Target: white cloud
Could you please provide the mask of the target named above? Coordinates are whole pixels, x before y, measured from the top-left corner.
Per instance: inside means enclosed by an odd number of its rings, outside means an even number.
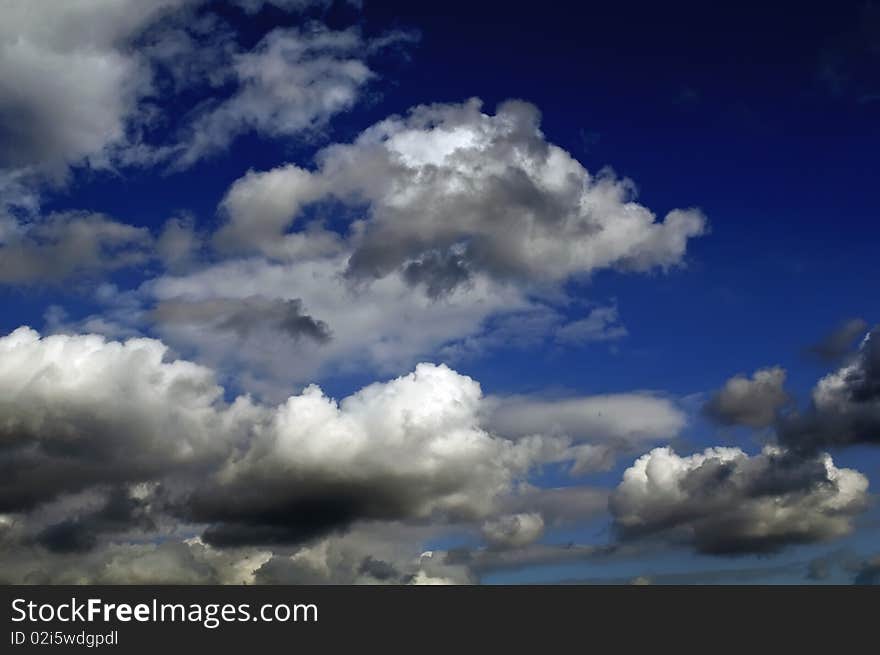
[[[278,256],[284,230],[298,218],[304,206],[326,197],[368,208],[365,218],[353,225],[348,240],[352,251],[346,274],[356,279],[378,279],[400,270],[412,284],[423,284],[431,296],[442,295],[481,271],[497,277],[554,282],[609,267],[641,271],[680,264],[689,239],[705,232],[705,219],[697,210],[674,210],[661,222],[646,208],[633,201],[633,184],[605,172],[592,176],[564,150],[547,142],[539,127],[538,109],[524,102],[510,101],[500,105],[495,115],[484,114],[477,99],[460,105],[417,106],[405,117],[391,117],[364,131],[353,143],[329,146],[318,154],[316,171],[289,166],[238,180],[223,205],[229,220],[218,236],[218,244],[235,244],[234,236],[254,230],[256,234],[239,247]],[[259,187],[260,198],[254,210],[237,199],[249,196],[248,187]]]
[[[231,186],[218,208],[226,220],[212,240],[223,254],[251,253],[250,260],[228,260],[189,275],[161,277],[145,287],[146,294],[160,302],[190,302],[261,295],[271,300],[299,300],[305,313],[327,324],[334,338],[316,348],[265,338],[246,342],[208,326],[157,324],[158,333],[175,345],[196,352],[201,360],[223,370],[245,368],[255,373],[242,384],[265,392],[268,380],[301,382],[362,366],[393,373],[437,352],[452,360],[483,351],[494,343],[514,343],[510,336],[522,333],[524,315],[535,319],[528,338],[541,339],[543,329],[568,342],[617,339],[625,333],[614,306],[594,307],[587,317],[563,327],[560,314],[538,298],[559,297],[558,284],[570,277],[609,267],[643,270],[680,264],[689,239],[705,231],[705,219],[696,210],[674,211],[662,223],[647,209],[632,200],[632,184],[605,173],[593,177],[565,151],[547,142],[539,129],[537,109],[523,102],[505,102],[494,116],[483,113],[477,100],[463,104],[417,107],[406,117],[392,117],[367,129],[351,144],[336,144],[320,151],[314,171],[290,164],[263,172],[250,171]],[[357,217],[344,235],[326,228],[321,219],[329,202],[333,211]],[[489,323],[511,316],[510,329]]]
[[[836,468],[829,454],[807,458],[771,447],[752,457],[738,448],[716,447],[683,458],[668,448],[658,448],[641,457],[624,472],[623,479],[610,498],[610,506],[618,533],[624,540],[655,537],[689,545],[701,552],[716,554],[734,554],[775,551],[787,545],[823,541],[848,534],[853,529],[852,518],[866,508],[868,479],[856,470]]]
[[[55,335],[44,338],[23,327],[0,340],[0,393],[0,435],[6,445],[1,462],[0,511],[26,511],[59,497],[106,485],[130,484],[153,480],[169,484],[164,502],[173,514],[210,527],[205,538],[225,545],[246,541],[275,543],[307,539],[363,519],[469,519],[490,516],[499,501],[537,463],[558,455],[559,446],[540,438],[512,441],[485,431],[480,423],[483,398],[479,383],[444,366],[421,364],[410,375],[368,386],[337,403],[313,385],[276,407],[257,405],[243,396],[228,405],[210,370],[182,360],[168,361],[166,346],[152,339],[132,339],[120,344],[94,335]]]
[[[132,482],[189,471],[225,456],[239,421],[254,411],[244,400],[228,408],[222,401],[222,391],[209,370],[186,361],[164,361],[168,350],[158,341],[135,338],[124,343],[110,342],[96,335],[56,335],[42,338],[31,329],[21,328],[0,339],[0,438],[5,446],[0,465],[3,474],[0,483],[2,505],[10,509],[31,507],[63,493],[77,491],[98,484]]]
[[[63,173],[66,165],[85,159],[101,160],[104,149],[124,142],[129,124],[137,112],[139,100],[151,91],[151,73],[148,63],[136,52],[126,47],[127,43],[165,11],[183,5],[186,0],[122,0],[110,3],[99,0],[73,0],[61,3],[50,0],[2,0],[0,30],[0,164],[16,167],[47,166],[56,173]]]
[[[359,97],[363,86],[375,76],[362,59],[372,46],[354,30],[332,31],[320,25],[307,30],[275,28],[250,51],[232,57],[232,68],[238,87],[233,95],[199,115],[186,130],[186,136],[176,160],[176,166],[185,167],[224,148],[238,135],[251,131],[272,137],[283,137],[320,129],[334,115],[350,109]]]
[[[168,163],[184,167],[229,145],[240,134],[253,131],[271,137],[289,136],[322,129],[331,117],[354,106],[365,84],[375,76],[364,60],[379,49],[414,37],[398,31],[373,39],[363,38],[355,29],[333,31],[316,22],[301,28],[275,28],[265,35],[251,51],[241,49],[236,28],[204,0],[2,0],[3,21],[0,25],[0,166],[27,172],[36,186],[48,175],[56,181],[63,180],[69,167],[86,164],[97,168]],[[266,0],[270,4],[292,13],[327,4],[322,1]],[[181,102],[195,104],[174,115],[164,113],[162,103],[170,98],[180,99],[182,90],[190,92]],[[155,134],[155,126],[180,134],[170,141]],[[251,14],[267,3],[249,1],[240,3]]]
[[[195,521],[222,523],[205,534],[210,542],[235,545],[268,538],[279,542],[296,541],[361,518],[404,519],[436,517],[473,518],[492,513],[498,497],[508,493],[514,480],[523,477],[544,452],[539,440],[513,442],[488,434],[479,425],[480,385],[444,366],[420,364],[412,374],[384,383],[374,383],[337,403],[313,386],[282,404],[246,451],[231,461],[194,495],[191,512]]]
[[[352,287],[343,277],[347,259],[343,254],[315,258],[304,257],[292,263],[273,263],[262,259],[230,260],[187,275],[162,277],[147,285],[144,292],[161,303],[189,303],[260,296],[274,300],[299,300],[302,312],[327,325],[331,338],[325,342],[293,341],[280,334],[273,338],[247,338],[205,322],[200,324],[159,321],[154,328],[174,346],[198,353],[200,359],[222,370],[248,370],[253,376],[238,379],[242,385],[270,395],[279,385],[308,382],[328,374],[369,369],[386,374],[406,370],[420,358],[429,356],[440,346],[479,331],[484,320],[491,315],[525,309],[531,305],[518,290],[481,277],[467,288],[461,288],[438,302],[413,289],[398,275],[391,275],[364,288]]]

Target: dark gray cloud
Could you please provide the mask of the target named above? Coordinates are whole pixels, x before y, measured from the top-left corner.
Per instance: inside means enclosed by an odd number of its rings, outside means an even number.
[[[156,524],[149,513],[149,505],[147,499],[134,496],[126,487],[116,487],[107,491],[103,506],[95,510],[83,512],[51,524],[41,530],[34,538],[36,543],[55,553],[79,553],[91,550],[99,543],[99,538],[104,534],[128,533],[137,530],[145,532],[156,528]]]
[[[371,506],[357,495],[360,490],[342,485],[337,489],[311,489],[296,484],[282,489],[268,485],[262,480],[255,480],[234,489],[204,491],[187,500],[184,510],[188,520],[199,523],[213,523],[203,533],[202,538],[211,545],[221,547],[300,544],[337,530],[343,530],[357,520],[363,518],[382,518],[371,514]],[[395,503],[395,499],[387,497],[375,501]],[[382,513],[392,513],[390,508],[382,507]],[[404,513],[405,508],[401,507],[399,512]]]
[[[236,453],[217,473],[200,482],[183,504],[188,521],[212,525],[205,533],[206,542],[224,546],[263,542],[296,543],[345,528],[357,520],[474,520],[491,514],[497,497],[509,492],[511,483],[536,460],[556,454],[552,444],[547,449],[542,439],[513,442],[486,432],[480,425],[481,392],[478,383],[443,366],[420,364],[413,373],[384,383],[373,384],[338,403],[313,386],[290,398],[254,434],[245,450]]]
[[[777,417],[777,413],[790,399],[784,388],[786,373],[780,366],[757,370],[751,378],[740,375],[730,378],[721,389],[711,397],[704,407],[705,414],[724,425],[742,425],[756,428],[767,427],[773,424]]]
[[[359,573],[367,575],[381,581],[390,581],[399,580],[401,576],[400,572],[391,563],[376,559],[368,555],[361,563],[359,569]]]
[[[158,341],[136,338],[125,343],[109,342],[96,335],[55,335],[43,338],[26,327],[0,339],[0,513],[30,509],[61,494],[75,492],[95,485],[132,483],[167,475],[190,474],[216,463],[227,452],[236,432],[236,421],[250,410],[225,406],[211,371],[190,363],[165,361],[167,348]]]
[[[429,297],[436,299],[450,293],[460,285],[465,283],[470,279],[471,275],[464,252],[456,252],[452,251],[442,252],[433,251],[424,254],[420,258],[405,265],[403,269],[403,276],[406,281],[413,286],[423,284]]]
[[[243,298],[212,299],[197,301],[171,300],[161,302],[151,313],[152,318],[159,323],[209,327],[215,330],[231,332],[243,339],[258,331],[271,330],[295,340],[306,338],[318,343],[325,343],[331,339],[331,330],[325,322],[314,318],[303,311],[302,301],[295,299],[276,299],[259,296],[251,296]]]
[[[783,417],[776,426],[780,440],[790,448],[809,451],[837,445],[845,445],[861,443],[878,443],[880,439],[880,327],[874,327],[863,340],[856,354],[844,365],[836,371],[822,378],[814,388],[810,405],[806,410]]]
[[[614,530],[622,541],[657,539],[667,542],[687,545],[702,553],[725,555],[775,552],[788,545],[819,542],[847,534],[852,528],[852,518],[867,507],[867,479],[857,471],[836,468],[828,455],[809,457],[770,448],[753,457],[736,448],[715,448],[687,457],[680,457],[667,448],[659,448],[640,458],[624,473],[623,480],[611,496],[609,506],[614,519]]]
[[[836,328],[823,337],[820,341],[809,348],[810,353],[824,362],[835,363],[851,352],[854,342],[865,334],[868,328],[868,323],[860,318],[853,318],[840,323]]]

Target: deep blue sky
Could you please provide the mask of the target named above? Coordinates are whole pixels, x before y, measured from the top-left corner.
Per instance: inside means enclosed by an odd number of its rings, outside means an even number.
[[[47,206],[101,211],[156,230],[176,209],[194,213],[202,223],[211,225],[219,197],[247,168],[264,169],[287,161],[308,164],[311,153],[327,141],[347,141],[371,123],[417,104],[481,97],[489,110],[506,98],[524,98],[541,108],[546,138],[568,150],[593,172],[606,165],[637,182],[640,201],[659,214],[679,206],[698,206],[709,216],[711,234],[690,244],[686,269],[646,279],[602,271],[582,291],[594,299],[616,299],[630,335],[625,348],[613,354],[590,347],[562,372],[555,361],[534,353],[511,353],[473,371],[490,388],[528,370],[529,385],[542,386],[546,380],[589,391],[656,387],[682,394],[713,388],[731,374],[774,363],[787,365],[796,388],[808,388],[820,370],[802,359],[803,350],[842,318],[861,316],[872,322],[878,312],[867,286],[876,276],[876,155],[880,142],[876,66],[876,16],[859,3],[831,3],[812,11],[786,4],[709,6],[704,3],[577,3],[540,13],[527,3],[449,2],[434,10],[422,3],[367,2],[361,20],[368,34],[396,27],[419,30],[420,42],[406,48],[407,57],[387,56],[375,66],[384,78],[358,110],[335,119],[325,141],[307,144],[246,137],[233,144],[230,155],[202,162],[183,174],[144,173],[135,175],[88,174]],[[279,23],[296,24],[300,20],[269,8],[243,30],[244,41]],[[41,314],[46,299],[28,293],[20,310],[2,317],[4,329]],[[349,7],[337,7],[329,13],[329,25],[348,26],[358,17]]]
[[[593,173],[605,165],[636,182],[640,201],[660,215],[676,207],[700,207],[708,217],[712,233],[689,243],[685,268],[647,276],[605,272],[568,287],[570,293],[598,302],[615,301],[630,335],[613,345],[597,343],[560,353],[556,348],[504,349],[456,365],[457,369],[478,379],[488,393],[526,392],[550,388],[589,393],[652,389],[680,398],[711,392],[732,375],[779,363],[789,371],[789,387],[802,401],[826,368],[804,354],[807,348],[842,319],[861,317],[874,325],[880,318],[875,289],[880,273],[877,197],[880,143],[880,9],[863,2],[791,3],[556,3],[460,2],[366,1],[362,11],[336,6],[326,18],[333,28],[360,22],[366,35],[397,28],[419,31],[419,40],[373,62],[381,77],[355,111],[334,118],[325,135],[311,142],[241,137],[224,156],[201,162],[184,172],[141,171],[138,175],[76,172],[75,182],[47,198],[46,210],[72,208],[102,212],[156,231],[176,211],[192,212],[205,227],[216,223],[216,205],[230,184],[250,168],[261,170],[289,161],[307,166],[314,151],[329,142],[345,142],[376,121],[421,103],[459,102],[476,95],[490,112],[502,100],[519,97],[540,107],[546,139],[565,148]],[[758,557],[729,561],[672,553],[648,561],[573,565],[496,575],[492,582],[627,578],[648,571],[682,572],[770,566]],[[0,332],[25,323],[40,327],[46,306],[60,302],[73,316],[91,311],[90,303],[69,288],[1,289]],[[871,526],[834,546],[799,548],[773,560],[773,566],[793,563],[793,568],[760,579],[794,582],[804,578],[798,563],[837,547],[869,552],[877,530]],[[758,447],[749,433],[718,429],[697,416],[684,435],[685,450],[723,442],[753,451]],[[880,456],[867,448],[834,453],[837,464],[854,466],[870,477],[880,473]],[[300,20],[270,8],[244,28],[239,38],[254,41],[269,28]],[[321,381],[338,397],[374,378],[369,374]],[[600,521],[573,535],[547,535],[549,541],[575,538],[603,542],[607,527]],[[135,284],[148,276],[144,271],[115,274],[122,287]],[[629,462],[622,462],[612,472],[595,476],[596,483],[613,484]],[[546,482],[565,485],[567,478],[550,471]],[[876,524],[875,510],[864,519]]]

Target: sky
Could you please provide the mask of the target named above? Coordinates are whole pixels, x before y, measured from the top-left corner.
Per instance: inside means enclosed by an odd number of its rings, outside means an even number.
[[[560,3],[556,4],[297,0],[0,0],[0,550],[0,581],[9,583],[620,584],[859,584],[880,582],[880,515],[874,493],[880,469],[880,321],[876,304],[876,154],[880,149],[880,8],[870,2],[835,2],[808,10],[800,3]]]

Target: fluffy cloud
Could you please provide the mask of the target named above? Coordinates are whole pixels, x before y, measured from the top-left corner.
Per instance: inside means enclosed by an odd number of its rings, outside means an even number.
[[[86,165],[95,168],[170,163],[182,168],[225,147],[241,133],[253,131],[276,138],[322,128],[332,116],[352,106],[364,84],[375,76],[363,61],[370,53],[411,36],[399,32],[368,40],[354,30],[334,31],[315,23],[304,29],[274,29],[250,51],[241,49],[235,29],[205,0],[78,0],[59,4],[45,0],[5,0],[0,28],[0,254],[3,262],[0,283],[55,281],[83,269],[110,269],[131,261],[116,250],[142,238],[144,231],[98,217],[39,217],[39,196],[47,181],[62,183],[71,167]],[[163,263],[178,271],[199,245],[193,226],[176,221],[168,224],[157,244]],[[197,106],[176,116],[164,115],[155,99],[173,97]],[[319,3],[278,1],[270,3],[284,10],[300,10]],[[263,3],[253,1],[243,8],[255,12]]]
[[[303,541],[361,520],[470,520],[489,516],[536,463],[561,456],[565,444],[538,437],[513,441],[490,433],[481,426],[483,396],[478,383],[443,366],[420,364],[411,375],[368,386],[337,403],[313,385],[276,407],[255,404],[244,396],[227,404],[211,370],[182,360],[168,361],[164,344],[147,338],[115,343],[94,335],[56,335],[43,338],[23,327],[0,340],[0,432],[1,512],[27,512],[77,493],[154,481],[164,485],[154,489],[153,505],[190,524],[208,525],[205,540],[227,546],[242,543],[273,544]],[[107,525],[108,506],[120,517],[119,507],[106,501],[88,509],[67,512],[72,521],[48,523],[39,541],[86,548]]]
[[[291,164],[262,172],[251,171],[232,184],[218,208],[225,221],[212,239],[221,255],[251,254],[249,259],[229,259],[190,274],[165,276],[145,286],[145,294],[160,304],[234,300],[259,295],[273,302],[299,300],[303,312],[327,325],[334,339],[321,345],[294,343],[279,333],[273,348],[268,337],[230,348],[229,335],[218,332],[213,322],[172,323],[156,311],[156,330],[165,339],[220,370],[249,370],[243,385],[264,394],[279,382],[306,382],[325,375],[368,367],[383,373],[397,373],[421,358],[441,355],[449,361],[480,353],[495,343],[510,343],[509,334],[523,335],[523,316],[534,318],[530,335],[539,340],[547,336],[572,344],[623,337],[615,306],[593,306],[587,316],[567,324],[548,298],[565,302],[557,287],[569,277],[608,267],[642,271],[681,263],[689,239],[705,231],[705,219],[695,210],[671,212],[663,222],[632,199],[632,184],[606,173],[593,177],[565,151],[547,142],[539,129],[537,109],[523,102],[505,102],[493,116],[482,112],[478,100],[463,104],[416,107],[405,117],[392,117],[364,131],[353,143],[328,146],[318,154],[314,171]],[[347,223],[347,232],[329,228],[328,217]],[[511,329],[501,325],[509,316]]]
[[[151,74],[147,61],[124,45],[164,12],[184,4],[186,0],[126,0],[110,3],[94,0],[58,3],[50,0],[3,0],[3,20],[0,29],[0,167],[48,166],[57,170],[84,158],[99,157],[105,148],[123,142],[141,98],[151,91]]]
[[[332,116],[353,106],[366,83],[376,75],[365,64],[366,56],[395,42],[413,39],[409,34],[395,33],[367,40],[354,31],[332,31],[315,22],[305,29],[273,29],[250,51],[240,48],[235,28],[206,0],[81,0],[59,3],[48,0],[4,0],[0,40],[0,167],[63,177],[69,166],[85,163],[98,167],[171,161],[181,168],[224,148],[243,132],[253,131],[269,136],[289,136],[322,128]],[[263,4],[297,12],[328,5],[322,0],[236,1],[249,15],[257,12]],[[155,100],[162,95],[176,95],[185,90],[189,93],[181,102],[195,103],[179,122],[175,116],[164,115]],[[180,130],[179,140],[155,142],[156,126]]]
[[[278,388],[291,383],[307,383],[323,375],[367,369],[387,374],[405,370],[443,345],[479,331],[485,319],[491,315],[513,312],[532,306],[518,290],[482,277],[437,303],[423,293],[415,293],[400,275],[391,275],[365,288],[354,288],[344,280],[345,254],[312,258],[306,256],[291,263],[273,263],[263,259],[231,260],[185,275],[161,277],[147,285],[144,292],[156,300],[159,307],[171,303],[191,305],[209,303],[239,305],[247,298],[260,297],[279,308],[297,300],[301,313],[325,325],[332,338],[322,341],[294,339],[275,329],[275,338],[265,337],[273,327],[270,323],[259,326],[264,338],[241,339],[220,327],[216,320],[169,321],[162,313],[152,314],[158,334],[176,347],[198,353],[200,360],[224,371],[244,371],[250,375],[239,376],[241,384],[277,400]]]
[[[329,146],[317,155],[318,168],[312,172],[292,165],[264,173],[252,173],[234,185],[223,204],[229,222],[217,235],[218,244],[280,256],[285,229],[301,216],[303,208],[325,198],[367,208],[366,218],[353,222],[348,239],[351,252],[345,274],[353,280],[378,280],[396,271],[437,298],[483,272],[497,278],[555,281],[609,267],[641,271],[680,264],[689,239],[705,232],[705,219],[697,210],[674,210],[661,223],[649,210],[633,201],[633,184],[605,172],[593,177],[563,149],[544,140],[535,106],[513,100],[500,105],[495,115],[484,114],[477,99],[460,105],[433,105],[414,108],[406,117],[391,117],[364,131],[353,143]],[[254,210],[239,199],[258,196]]]
[[[312,386],[282,405],[244,453],[230,461],[188,502],[192,520],[216,524],[204,537],[217,544],[300,541],[361,518],[386,519],[425,518],[438,515],[459,518],[479,517],[492,511],[496,498],[509,490],[513,481],[524,474],[542,453],[542,443],[532,441],[514,443],[491,435],[479,427],[480,386],[474,381],[443,366],[420,364],[413,373],[386,383],[376,383],[337,403]]]
[[[611,496],[609,506],[613,516],[615,529],[621,539],[630,540],[652,537],[689,545],[699,552],[726,555],[773,552],[787,545],[821,541],[848,534],[852,528],[852,518],[866,507],[868,480],[855,470],[836,468],[828,454],[808,458],[768,447],[760,454],[751,457],[737,448],[714,448],[686,457],[679,456],[668,448],[657,448],[639,459],[625,471],[622,481]]]
[[[124,343],[110,342],[98,336],[55,335],[43,338],[30,329],[20,328],[0,341],[0,511],[26,510],[66,492],[76,492],[95,485],[130,483],[201,468],[225,455],[229,447],[226,437],[235,433],[237,421],[249,413],[246,401],[227,408],[222,402],[222,393],[209,370],[185,361],[164,361],[168,350],[158,341],[135,338]]]
[[[855,356],[847,363],[836,371],[822,378],[814,388],[810,406],[806,411],[783,418],[777,428],[781,440],[792,448],[809,450],[837,445],[860,443],[876,443],[880,437],[880,328],[874,327],[864,338]]]
[[[784,388],[786,373],[784,369],[778,366],[757,370],[751,378],[740,375],[730,378],[721,390],[714,395],[705,406],[706,413],[724,425],[743,425],[756,428],[767,427],[775,422],[778,410],[790,400]]]
[[[110,270],[142,263],[152,258],[152,238],[147,230],[123,224],[99,214],[69,212],[50,215],[36,222],[10,226],[6,235],[0,229],[0,284],[21,284],[58,282],[72,275]]]

